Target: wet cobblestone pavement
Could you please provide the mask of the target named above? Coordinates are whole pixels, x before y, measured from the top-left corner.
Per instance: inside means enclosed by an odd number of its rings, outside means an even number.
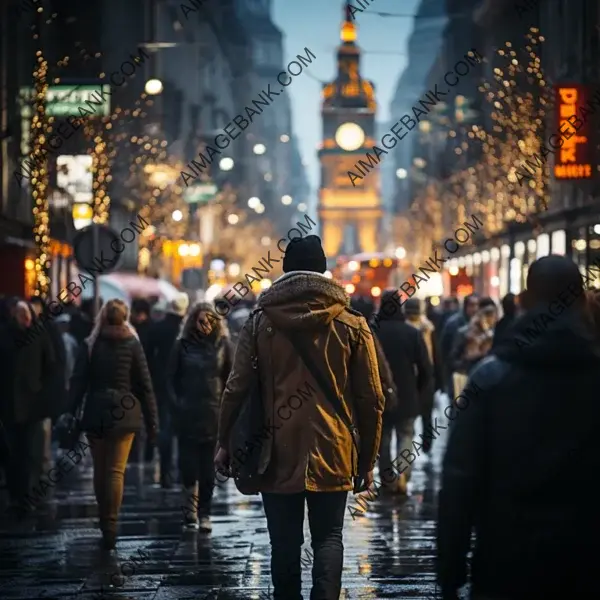
[[[152,481],[155,474],[150,466],[130,464],[127,469],[125,498],[121,513],[117,557],[105,558],[100,551],[96,508],[92,490],[91,467],[87,456],[59,486],[46,506],[20,523],[10,519],[2,506],[0,518],[0,596],[3,600],[76,598],[82,600],[94,600],[102,598],[148,600],[237,599],[260,600],[271,598],[269,565],[270,546],[260,497],[241,497],[230,482],[216,488],[212,515],[213,533],[182,531],[181,497],[176,485],[172,490],[163,490]],[[395,496],[383,496],[370,503],[368,513],[353,520],[347,510],[344,534],[345,555],[341,599],[356,600],[392,598],[433,599],[435,595],[433,564],[435,525],[434,520],[440,466],[445,439],[441,437],[435,441],[431,459],[422,456],[417,461],[410,486],[411,498],[403,504]],[[303,595],[308,599],[310,588],[310,535],[305,521],[305,543],[303,553]],[[350,494],[348,505],[356,503]]]

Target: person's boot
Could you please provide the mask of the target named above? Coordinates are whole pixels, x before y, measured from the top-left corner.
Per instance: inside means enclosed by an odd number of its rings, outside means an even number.
[[[182,510],[184,518],[183,523],[185,528],[188,529],[198,530],[198,516],[197,512],[198,508],[198,485],[196,484],[193,486],[182,488]]]
[[[199,529],[201,532],[208,533],[212,532],[212,525],[209,514],[199,514]]]

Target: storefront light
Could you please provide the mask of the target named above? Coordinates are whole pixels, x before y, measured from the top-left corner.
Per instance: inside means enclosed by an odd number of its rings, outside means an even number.
[[[371,288],[371,295],[374,297],[379,297],[381,294],[381,288],[377,286],[373,286],[375,287]]]
[[[449,268],[449,272],[450,276],[457,276],[459,272],[459,270],[457,266],[452,266]]]
[[[481,254],[482,262],[485,264],[489,262],[490,258],[490,252],[486,250],[484,250]]]
[[[350,283],[345,285],[345,289],[346,293],[351,294],[353,294],[355,290],[355,286],[352,284]]]
[[[497,248],[492,248],[490,252],[490,256],[492,261],[498,261],[500,257],[500,250]]]
[[[527,246],[528,252],[533,254],[536,250],[536,241],[532,239],[527,242]]]
[[[490,280],[490,283],[491,287],[495,288],[499,287],[500,283],[500,280],[498,276],[492,276]]]
[[[593,229],[594,233],[598,235],[600,235],[600,224],[596,224]]]
[[[473,256],[473,261],[474,265],[480,265],[482,260],[482,258],[480,253],[475,253]]]
[[[550,238],[548,234],[544,233],[539,235],[537,239],[536,250],[536,258],[540,258],[549,254],[550,242]]]
[[[458,260],[458,267],[460,268],[464,268],[465,266],[465,259],[464,257],[460,257]]]
[[[350,271],[355,271],[359,270],[360,266],[358,262],[356,261],[351,261],[348,263],[348,267]]]
[[[473,258],[471,255],[467,255],[465,258],[465,265],[468,267],[472,267],[473,263]]]
[[[523,256],[525,249],[525,244],[521,241],[517,241],[514,246],[515,256],[519,258]]]
[[[507,245],[502,245],[500,250],[502,258],[508,258],[510,255],[510,247]]]

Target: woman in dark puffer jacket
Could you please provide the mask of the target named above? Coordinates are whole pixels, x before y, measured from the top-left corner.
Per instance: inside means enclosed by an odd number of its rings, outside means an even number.
[[[141,427],[142,413],[150,441],[156,439],[158,425],[156,404],[145,356],[134,329],[129,322],[129,310],[126,304],[114,298],[105,304],[97,317],[95,327],[83,346],[77,360],[70,387],[71,413],[74,414],[87,393],[81,424],[92,453],[94,469],[94,489],[98,506],[101,529],[105,548],[109,550],[115,548],[118,518],[122,501],[125,469],[135,434]]]
[[[232,346],[224,323],[210,303],[199,303],[192,308],[182,328],[182,332],[173,349],[167,378],[174,428],[179,443],[179,466],[183,488],[183,501],[184,523],[186,527],[207,532],[212,530],[209,517],[215,478],[213,459],[216,447],[220,401],[232,364]]]

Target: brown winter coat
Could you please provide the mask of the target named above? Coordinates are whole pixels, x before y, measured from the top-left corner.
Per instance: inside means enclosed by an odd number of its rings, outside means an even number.
[[[339,284],[316,273],[297,271],[282,276],[259,299],[260,316],[257,339],[259,372],[266,420],[272,423],[272,435],[261,451],[261,465],[268,463],[261,492],[295,493],[303,491],[347,491],[352,489],[352,476],[371,470],[375,463],[380,442],[382,414],[384,403],[373,340],[364,317],[350,309],[347,295]],[[230,430],[241,403],[247,399],[251,377],[251,322],[248,321],[241,332],[233,365],[222,400],[219,425],[219,441],[221,446],[228,448]],[[311,350],[314,361],[335,388],[347,413],[351,417],[359,432],[360,462],[354,452],[351,434],[324,396],[292,345],[280,330],[293,330],[303,336]]]

